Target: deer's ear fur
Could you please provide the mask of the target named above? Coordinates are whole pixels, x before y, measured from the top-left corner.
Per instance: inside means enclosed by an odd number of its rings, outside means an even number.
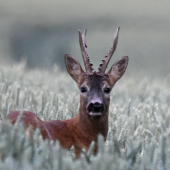
[[[118,61],[112,65],[111,69],[109,70],[107,74],[112,85],[122,77],[127,67],[128,63],[128,58],[129,57],[125,56],[123,57]]]
[[[65,62],[67,70],[71,77],[78,83],[82,77],[85,73],[78,62],[72,58],[69,54],[66,54],[65,57]]]

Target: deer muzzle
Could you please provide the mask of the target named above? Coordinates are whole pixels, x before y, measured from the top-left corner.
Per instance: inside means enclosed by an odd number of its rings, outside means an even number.
[[[101,103],[96,102],[94,103],[90,103],[87,108],[87,109],[89,113],[89,115],[94,116],[102,116],[102,114],[104,110],[104,105]]]

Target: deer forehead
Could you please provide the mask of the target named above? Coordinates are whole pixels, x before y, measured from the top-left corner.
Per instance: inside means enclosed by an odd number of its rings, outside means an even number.
[[[91,89],[101,89],[106,86],[108,87],[110,86],[107,78],[103,76],[97,75],[88,75],[84,77],[82,82],[81,85],[81,86],[85,86]]]

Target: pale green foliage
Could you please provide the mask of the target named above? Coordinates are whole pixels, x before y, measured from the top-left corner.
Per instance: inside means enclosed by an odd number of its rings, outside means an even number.
[[[73,117],[78,113],[79,101],[79,93],[75,84],[68,74],[60,72],[56,67],[49,71],[36,70],[32,71],[26,70],[24,63],[22,63],[11,67],[0,66],[0,117],[1,121],[0,134],[0,170],[73,170],[77,169],[88,170],[138,170],[147,170],[167,169],[170,165],[170,121],[169,117],[170,113],[169,107],[170,99],[170,91],[168,85],[169,81],[168,77],[164,82],[157,79],[149,79],[149,77],[140,77],[140,79],[135,79],[124,76],[121,81],[117,83],[112,92],[111,97],[109,123],[109,130],[107,140],[104,144],[103,138],[99,135],[99,153],[95,156],[92,155],[94,143],[92,143],[87,154],[82,148],[81,158],[75,161],[74,148],[69,151],[61,148],[58,142],[55,143],[47,141],[43,141],[38,129],[34,133],[30,126],[30,137],[26,136],[22,123],[18,120],[14,127],[10,124],[6,117],[9,112],[13,110],[29,110],[37,114],[42,120],[67,119]]]

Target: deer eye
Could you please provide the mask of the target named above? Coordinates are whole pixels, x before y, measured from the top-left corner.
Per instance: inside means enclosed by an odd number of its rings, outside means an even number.
[[[87,89],[85,87],[81,87],[81,92],[83,93],[87,92]]]
[[[106,93],[110,93],[111,88],[110,90],[110,88],[105,88],[104,91]]]

